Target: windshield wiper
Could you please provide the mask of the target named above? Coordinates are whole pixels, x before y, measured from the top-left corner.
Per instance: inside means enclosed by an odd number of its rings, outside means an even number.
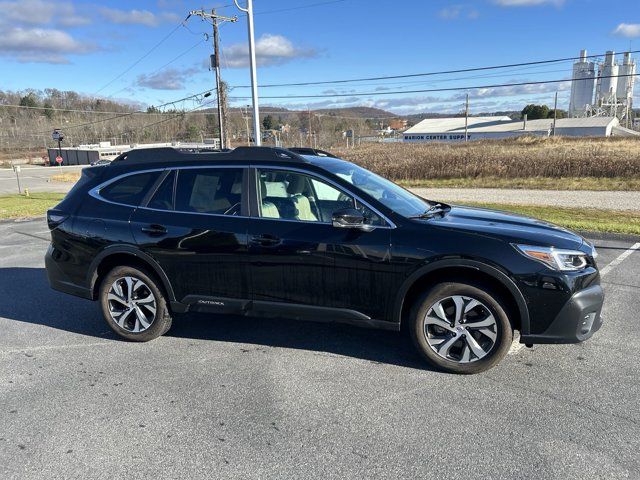
[[[408,218],[413,219],[431,218],[435,215],[446,213],[450,208],[450,206],[439,203],[433,203],[426,211],[420,214],[408,217]]]

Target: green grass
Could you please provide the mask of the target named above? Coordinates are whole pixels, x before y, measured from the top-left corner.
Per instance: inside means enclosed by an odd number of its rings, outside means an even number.
[[[0,196],[0,219],[10,219],[39,216],[44,215],[47,210],[61,201],[64,196],[64,193],[31,193],[29,197],[22,195],[18,195]]]
[[[412,180],[399,180],[398,183],[406,187],[447,188],[492,188],[515,189],[556,190],[586,190],[609,191],[640,191],[640,177],[567,177],[563,178],[545,177],[512,178],[494,177],[488,177],[464,178],[436,179]]]
[[[624,211],[603,210],[584,208],[570,208],[546,206],[539,206],[504,204],[472,202],[464,202],[465,205],[508,211],[540,219],[574,230],[640,235],[640,213]]]

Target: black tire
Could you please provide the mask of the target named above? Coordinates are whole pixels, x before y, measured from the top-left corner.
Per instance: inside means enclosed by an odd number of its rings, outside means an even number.
[[[128,340],[143,342],[152,340],[164,334],[171,328],[172,320],[165,296],[158,282],[154,276],[138,268],[129,266],[119,266],[112,269],[102,280],[99,291],[99,300],[104,318],[111,328],[120,336]],[[135,324],[135,311],[131,312],[127,318],[123,320],[124,327],[119,325],[111,314],[110,307],[109,292],[115,281],[128,277],[142,281],[145,285],[139,288],[146,293],[147,288],[155,301],[155,312],[152,316],[150,310],[143,306],[144,312],[152,319],[148,328],[137,332],[128,327]]]
[[[513,341],[513,329],[507,314],[507,310],[499,296],[483,285],[475,285],[453,282],[447,282],[436,285],[422,296],[414,305],[411,311],[408,327],[411,338],[418,352],[432,365],[445,372],[461,374],[473,374],[485,371],[495,366],[506,356]],[[483,357],[476,357],[473,353],[469,353],[473,360],[462,364],[462,352],[457,360],[443,357],[433,350],[439,346],[432,347],[427,340],[427,332],[425,328],[425,319],[431,308],[439,302],[455,296],[468,297],[484,304],[477,308],[484,312],[485,306],[495,320],[495,326],[490,327],[491,333],[496,335],[492,346]],[[443,338],[451,338],[453,347],[460,353],[466,348],[466,336],[473,332],[475,336],[486,343],[492,341],[487,337],[474,332],[478,330],[464,330],[452,333],[441,328]],[[468,325],[461,325],[462,329],[471,327],[474,323],[467,321]],[[460,335],[461,340],[456,341],[452,340],[455,335]]]

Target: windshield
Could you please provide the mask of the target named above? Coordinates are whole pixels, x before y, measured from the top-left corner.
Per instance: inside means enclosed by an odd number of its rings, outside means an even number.
[[[407,217],[420,215],[430,208],[430,204],[426,201],[388,180],[363,168],[348,162],[336,159],[331,159],[312,157],[311,159],[317,164],[334,174],[344,179],[353,185],[364,191],[394,212]]]

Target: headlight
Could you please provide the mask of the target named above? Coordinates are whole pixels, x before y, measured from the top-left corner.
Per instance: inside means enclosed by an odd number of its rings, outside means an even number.
[[[556,249],[552,247],[541,247],[525,245],[514,245],[523,255],[541,262],[553,269],[563,271],[579,271],[588,265],[587,256],[584,252],[580,251]]]

